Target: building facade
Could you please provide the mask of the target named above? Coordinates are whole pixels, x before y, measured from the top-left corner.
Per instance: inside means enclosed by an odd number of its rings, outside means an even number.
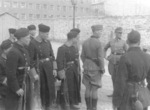
[[[92,6],[91,4],[92,8],[91,9],[93,10],[95,15],[98,16],[104,16],[105,14],[105,1],[107,0],[92,0]]]
[[[59,18],[63,18],[72,17],[73,15],[73,6],[71,0],[0,0],[0,11],[1,13],[6,12],[10,13],[18,18],[22,20],[35,19],[44,19]],[[89,16],[93,13],[90,7],[91,5],[91,0],[77,0],[76,7],[76,16],[79,17],[85,16]]]

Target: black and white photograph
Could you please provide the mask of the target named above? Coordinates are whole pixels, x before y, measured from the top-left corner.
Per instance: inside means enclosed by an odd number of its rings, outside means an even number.
[[[0,0],[0,110],[150,110],[150,0]]]

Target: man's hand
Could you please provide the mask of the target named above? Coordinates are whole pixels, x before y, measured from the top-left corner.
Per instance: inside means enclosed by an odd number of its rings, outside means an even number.
[[[39,80],[39,75],[35,75],[34,77],[35,81]]]
[[[113,106],[113,110],[117,110],[117,107],[115,106]]]
[[[57,75],[57,71],[55,70],[53,70],[53,74],[55,78]]]
[[[4,85],[7,85],[7,78],[5,78],[3,82]]]
[[[22,89],[20,89],[16,92],[18,96],[23,96],[24,94],[24,90]]]

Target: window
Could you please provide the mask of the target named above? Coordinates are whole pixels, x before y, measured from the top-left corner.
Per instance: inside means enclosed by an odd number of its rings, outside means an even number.
[[[21,19],[25,20],[26,19],[26,15],[24,14],[25,13],[21,14]]]
[[[60,6],[57,6],[57,10],[59,11],[60,10]]]
[[[66,11],[66,6],[63,6],[63,11]]]
[[[40,9],[40,4],[36,4],[36,9]]]
[[[25,8],[26,6],[27,5],[23,2],[21,2],[20,5],[21,8]]]
[[[47,9],[47,5],[45,3],[43,6],[43,9]]]
[[[40,19],[40,14],[36,14],[36,18],[39,19]]]
[[[50,10],[53,10],[54,8],[54,6],[52,4],[50,7]]]
[[[53,15],[50,15],[49,18],[53,18]]]
[[[12,6],[13,8],[17,8],[18,6],[18,2],[13,2]]]
[[[83,12],[83,8],[81,8],[81,12]]]
[[[32,9],[33,8],[33,4],[31,3],[29,3],[29,8]]]
[[[29,14],[29,19],[33,19],[33,14]]]
[[[46,13],[44,16],[44,19],[48,18],[47,17]]]
[[[4,5],[5,9],[6,7],[10,7],[11,3],[10,5],[10,2],[6,2],[5,0]]]

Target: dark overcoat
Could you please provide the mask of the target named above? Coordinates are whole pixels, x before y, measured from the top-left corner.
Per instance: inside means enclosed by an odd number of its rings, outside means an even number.
[[[16,43],[15,42],[12,48],[7,56],[6,65],[6,71],[7,81],[8,89],[6,95],[6,110],[17,110],[19,105],[19,99],[22,98],[15,93],[18,91],[21,87],[22,89],[23,83],[25,72],[25,68],[28,64],[29,66],[29,58],[28,51],[22,46]],[[28,87],[28,85],[25,86]],[[27,76],[28,78],[28,75]]]
[[[131,101],[132,103],[132,99],[131,97],[135,91],[137,92],[138,90],[138,97],[137,97],[142,103],[144,107],[146,107],[150,105],[150,95],[149,91],[145,86],[144,88],[144,82],[142,85],[141,81],[142,82],[147,78],[148,83],[148,87],[150,90],[150,56],[142,51],[139,47],[131,47],[121,58],[119,63],[118,70],[116,74],[115,84],[114,88],[113,99],[113,105],[119,108],[119,110],[133,110],[132,107],[133,107]],[[140,86],[131,86],[134,84],[140,84]]]
[[[51,44],[49,40],[42,41],[40,42],[36,40],[32,40],[29,46],[29,51],[31,62],[31,68],[37,68],[37,64],[38,65],[40,77],[40,93],[42,106],[47,107],[51,105],[55,98],[55,87],[54,82],[55,84],[55,79],[53,75],[53,69],[55,69],[53,65],[53,63],[55,60],[54,53],[53,55],[53,50]],[[42,62],[43,59],[47,59],[48,58],[50,59],[47,61]]]
[[[66,73],[67,84],[69,96],[69,103],[72,104],[79,104],[81,102],[80,91],[80,74],[78,70],[79,69],[79,65],[78,61],[79,59],[79,55],[74,46],[70,46],[70,47],[64,44],[60,47],[59,47],[57,55],[57,61],[58,71],[65,70],[63,69],[67,68]],[[74,63],[71,64],[67,64],[71,62],[72,62]],[[62,103],[64,102],[59,102]]]

